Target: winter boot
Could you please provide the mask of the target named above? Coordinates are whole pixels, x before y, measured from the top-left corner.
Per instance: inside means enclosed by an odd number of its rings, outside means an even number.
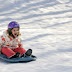
[[[29,49],[25,52],[27,53],[25,53],[20,57],[24,57],[31,56],[32,53],[32,49]]]
[[[21,57],[21,54],[18,52],[16,52],[16,54],[14,56],[10,57],[10,59],[15,58]]]
[[[25,56],[30,56],[32,53],[32,49],[28,49],[25,54],[27,55]]]

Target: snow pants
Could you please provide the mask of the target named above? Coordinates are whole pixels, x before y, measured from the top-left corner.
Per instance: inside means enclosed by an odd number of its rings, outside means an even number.
[[[15,55],[17,53],[15,52],[19,52],[22,56],[26,51],[24,48],[17,48],[13,49],[13,50],[7,47],[4,47],[1,49],[1,53],[5,55],[9,58]]]

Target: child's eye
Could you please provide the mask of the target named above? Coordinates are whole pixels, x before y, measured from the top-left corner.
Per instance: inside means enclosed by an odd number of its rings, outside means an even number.
[[[14,30],[14,32],[16,31],[20,31],[18,30]]]
[[[15,30],[14,29],[14,31],[15,31]]]

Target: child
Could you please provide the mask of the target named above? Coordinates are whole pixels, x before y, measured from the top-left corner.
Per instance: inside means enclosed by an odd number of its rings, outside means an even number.
[[[26,51],[23,47],[20,36],[21,35],[19,31],[20,29],[20,27],[18,23],[14,21],[13,21],[9,23],[8,26],[8,30],[6,30],[0,38],[0,49],[1,53],[5,55],[9,58],[12,59],[10,58],[20,57],[24,57],[22,56],[26,57],[24,56],[30,56],[32,54],[32,50],[30,49],[29,49]]]

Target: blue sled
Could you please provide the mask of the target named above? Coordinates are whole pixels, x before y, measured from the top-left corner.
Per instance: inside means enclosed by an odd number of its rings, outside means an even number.
[[[36,56],[32,56],[24,57],[16,58],[8,59],[7,56],[6,56],[2,54],[0,54],[0,59],[1,59],[7,62],[13,63],[26,62],[35,61],[36,60]]]

